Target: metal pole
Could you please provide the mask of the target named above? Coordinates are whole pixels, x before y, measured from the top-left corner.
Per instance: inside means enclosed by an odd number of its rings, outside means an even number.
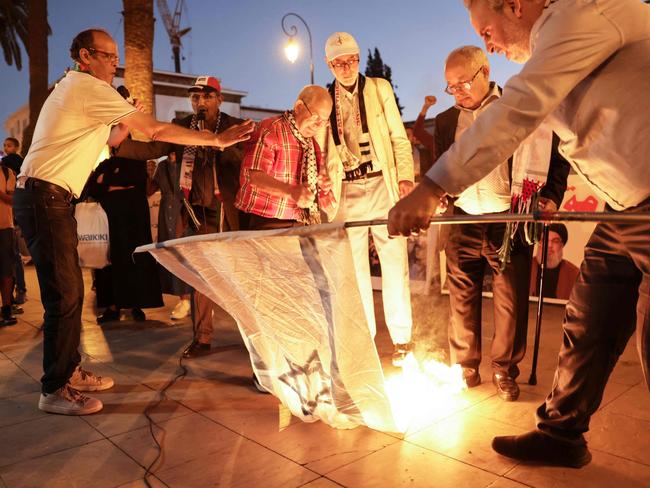
[[[428,224],[460,224],[483,223],[520,222],[538,222],[542,223],[565,222],[606,222],[631,224],[636,223],[650,223],[650,213],[623,213],[601,212],[536,212],[531,214],[499,214],[467,215],[449,215],[432,217]],[[387,219],[378,219],[374,220],[345,222],[344,227],[357,227],[387,225]]]
[[[544,223],[543,227],[542,246],[542,254],[540,266],[538,292],[538,305],[537,310],[535,334],[531,372],[528,383],[531,385],[537,385],[537,380],[536,373],[540,340],[542,316],[543,310],[544,277],[546,266],[548,249],[549,235],[548,223]]]
[[[291,12],[286,14],[282,17],[281,24],[282,29],[285,34],[289,37],[293,37],[297,35],[298,30],[296,26],[292,24],[287,28],[285,25],[285,20],[289,17],[293,16],[300,20],[306,28],[308,34],[310,57],[310,82],[313,86],[314,82],[314,71],[313,54],[312,37],[310,29],[308,25],[304,19],[299,15],[295,13]]]

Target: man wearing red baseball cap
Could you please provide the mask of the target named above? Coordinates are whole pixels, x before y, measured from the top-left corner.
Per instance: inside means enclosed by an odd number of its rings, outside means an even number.
[[[179,226],[176,237],[239,230],[243,214],[234,205],[235,197],[239,188],[239,175],[243,153],[241,144],[231,146],[221,151],[201,146],[184,146],[155,142],[143,143],[126,139],[119,147],[116,155],[139,160],[153,159],[175,151],[177,164],[177,173],[173,179],[182,199],[181,214],[183,225]],[[207,130],[216,134],[244,121],[220,111],[223,98],[220,81],[215,77],[204,75],[198,77],[188,91],[193,114],[181,119],[175,119],[171,122],[193,130]],[[192,290],[191,303],[191,312],[194,329],[194,339],[184,352],[184,357],[189,358],[201,356],[210,352],[213,330],[212,319],[214,303],[200,293]],[[176,293],[170,290],[162,290],[167,293]],[[180,318],[177,313],[173,318]]]

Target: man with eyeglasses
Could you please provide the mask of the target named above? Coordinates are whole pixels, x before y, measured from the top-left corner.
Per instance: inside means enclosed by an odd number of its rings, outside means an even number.
[[[582,175],[596,194],[607,203],[607,211],[626,215],[650,212],[650,102],[650,89],[650,7],[638,0],[465,0],[473,27],[490,52],[496,52],[524,65],[505,85],[503,93],[428,172],[427,176],[410,197],[399,202],[389,214],[389,231],[401,235],[426,226],[444,194],[456,195],[492,170],[499,161],[510,154],[546,119],[561,138],[560,150],[576,172]],[[498,453],[522,461],[578,468],[592,461],[584,435],[588,431],[591,416],[598,410],[609,377],[631,336],[636,332],[637,347],[646,386],[650,389],[650,224],[604,222],[597,225],[585,249],[584,260],[569,299],[563,325],[564,335],[551,392],[536,412],[536,428],[519,436],[496,437],[491,445]]]
[[[142,142],[126,139],[115,152],[118,156],[139,160],[155,159],[173,151],[180,162],[173,184],[180,187],[184,197],[184,205],[181,212],[183,232],[176,237],[239,230],[247,225],[241,220],[248,217],[238,210],[234,204],[239,185],[239,176],[243,152],[242,144],[233,145],[221,151],[209,147],[183,146],[162,142]],[[205,130],[218,134],[243,121],[219,110],[224,99],[219,79],[205,75],[197,78],[188,91],[193,114],[181,119],[175,119],[171,122],[196,131]],[[193,290],[190,299],[190,310],[194,328],[194,338],[182,354],[186,358],[196,358],[210,354],[213,334],[213,310],[216,305],[200,292]],[[179,317],[186,304],[182,299],[172,311],[172,318]]]
[[[42,411],[67,415],[84,415],[96,412],[103,408],[102,402],[80,392],[104,390],[113,386],[112,378],[97,376],[81,368],[79,347],[84,289],[77,251],[77,233],[72,198],[79,196],[94,166],[108,155],[108,144],[122,139],[129,128],[136,129],[152,139],[177,143],[225,147],[247,139],[252,127],[249,123],[236,126],[221,134],[194,131],[155,120],[151,115],[138,111],[111,86],[118,63],[117,44],[105,30],[90,29],[77,34],[69,50],[76,66],[56,86],[43,105],[36,125],[31,148],[22,165],[13,204],[16,219],[22,230],[36,268],[44,310],[43,373],[39,407]]]
[[[327,39],[325,47],[326,60],[335,78],[329,90],[334,102],[329,129],[318,136],[326,157],[328,173],[332,181],[335,206],[330,217],[336,222],[369,220],[386,218],[388,211],[393,204],[412,190],[414,183],[414,166],[411,147],[396,102],[392,86],[385,79],[365,77],[359,73],[359,48],[353,36],[345,32],[336,32]],[[370,229],[380,261],[382,274],[382,294],[385,318],[394,346],[393,365],[400,366],[410,349],[412,326],[406,239],[389,239],[386,226],[352,227],[347,230],[351,246],[359,290],[372,337],[376,336],[376,327],[368,251]]]
[[[513,236],[509,258],[500,258],[506,233],[511,233],[510,227],[503,223],[452,225],[445,243],[450,301],[449,343],[452,363],[461,365],[465,382],[470,389],[482,383],[478,368],[481,360],[481,317],[483,282],[487,266],[493,272],[493,301],[495,330],[491,348],[492,379],[499,397],[505,401],[515,401],[519,396],[519,388],[516,382],[519,372],[518,365],[525,355],[528,318],[528,297],[532,252],[521,231]],[[446,92],[454,96],[456,104],[436,117],[435,143],[438,154],[444,153],[502,93],[496,83],[490,81],[490,67],[485,51],[475,46],[464,46],[454,50],[448,55],[445,65]],[[505,159],[486,176],[463,191],[453,202],[453,214],[461,215],[508,212],[511,207],[513,162],[522,163],[511,157]],[[545,210],[557,210],[564,195],[570,165],[552,147],[549,139],[546,164],[548,174],[535,176],[546,180],[540,199]]]
[[[331,182],[324,172],[320,148],[314,137],[317,132],[327,126],[332,106],[331,98],[326,89],[315,85],[308,85],[302,89],[292,109],[283,114],[261,121],[246,149],[240,175],[241,187],[237,196],[236,207],[248,214],[248,230],[274,229],[321,223],[321,212],[329,211]]]

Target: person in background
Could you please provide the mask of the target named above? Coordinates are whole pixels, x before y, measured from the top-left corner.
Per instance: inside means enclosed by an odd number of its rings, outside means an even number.
[[[12,312],[12,293],[14,282],[14,272],[15,254],[12,203],[16,182],[16,177],[13,171],[3,164],[0,168],[0,293],[2,304],[0,311],[0,326],[16,325],[17,321]]]
[[[158,217],[158,231],[157,242],[183,237],[184,229],[181,214],[183,203],[183,194],[178,183],[179,179],[179,170],[176,158],[176,152],[172,151],[168,155],[168,157],[156,164],[156,160],[149,160],[147,164],[148,182],[147,192],[149,196],[157,191],[161,191],[161,196]],[[190,315],[191,311],[191,287],[171,273],[165,267],[158,265],[162,293],[178,296],[179,300],[170,314],[171,320],[180,320]]]
[[[27,292],[24,274],[24,265],[20,251],[20,243],[22,239],[22,235],[18,226],[14,224],[14,232],[15,236],[14,241],[14,264],[15,289],[13,292],[13,303],[17,305],[23,304],[27,298]],[[20,142],[15,138],[9,137],[4,140],[4,151],[6,155],[2,159],[1,164],[7,167],[13,171],[15,176],[19,174],[23,159],[19,152],[20,148]],[[22,313],[22,308],[14,306],[14,313]]]
[[[109,227],[109,242],[110,264],[104,268],[95,270],[95,279],[97,306],[105,309],[102,315],[97,317],[97,323],[102,324],[120,320],[120,310],[130,309],[133,320],[141,323],[147,319],[143,308],[156,308],[164,305],[161,292],[157,265],[153,257],[148,253],[134,255],[134,250],[139,246],[152,243],[149,207],[146,192],[147,179],[145,162],[113,157],[102,162],[96,169],[89,184],[89,195],[99,202],[107,215]]]
[[[421,166],[421,174],[426,173],[431,165],[435,162],[438,156],[435,144],[435,137],[425,129],[424,124],[426,117],[426,115],[430,107],[436,104],[437,98],[432,95],[426,95],[424,101],[424,103],[413,126],[413,133],[419,142],[428,149],[431,157],[429,166]]]

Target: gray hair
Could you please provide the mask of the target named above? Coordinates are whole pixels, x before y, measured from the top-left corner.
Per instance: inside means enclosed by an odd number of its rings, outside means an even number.
[[[477,69],[483,66],[489,66],[489,62],[486,54],[484,50],[476,46],[470,45],[466,45],[453,50],[448,55],[445,62],[445,69],[451,60],[459,59],[465,64],[469,65],[472,69]]]
[[[505,0],[479,0],[481,1],[485,1],[492,10],[499,12],[503,10],[505,2]],[[463,0],[466,8],[470,9],[476,0]]]

